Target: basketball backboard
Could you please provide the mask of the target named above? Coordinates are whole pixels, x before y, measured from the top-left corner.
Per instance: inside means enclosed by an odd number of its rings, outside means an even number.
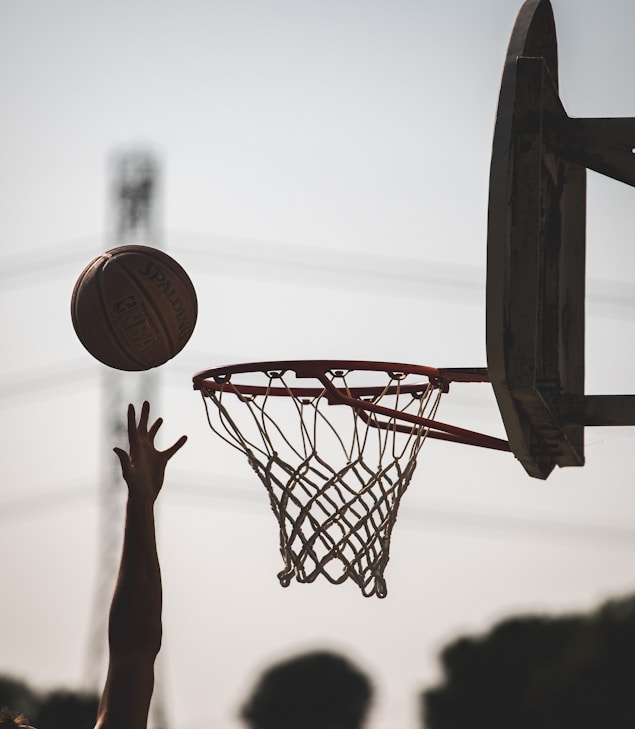
[[[487,348],[488,370],[512,450],[530,476],[546,479],[555,466],[584,466],[584,425],[616,425],[635,424],[634,396],[585,396],[585,286],[586,168],[592,169],[635,186],[635,119],[572,119],[565,111],[559,97],[557,36],[550,0],[526,0],[520,11],[511,35],[504,66],[493,142],[489,196],[487,272]]]

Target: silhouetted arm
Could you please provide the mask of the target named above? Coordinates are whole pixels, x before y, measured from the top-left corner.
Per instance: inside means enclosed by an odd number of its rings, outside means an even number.
[[[118,448],[114,449],[120,461],[124,478],[128,486],[128,496],[121,563],[111,606],[109,624],[109,664],[107,677],[98,712],[96,729],[146,729],[148,714],[154,683],[154,662],[161,646],[162,630],[162,591],[160,570],[155,540],[154,504],[162,486],[167,462],[183,445],[188,438],[184,435],[173,445],[164,451],[158,451],[154,446],[154,439],[162,423],[160,418],[148,428],[149,404],[144,401],[137,426],[134,407],[129,404],[128,417],[129,454]]]

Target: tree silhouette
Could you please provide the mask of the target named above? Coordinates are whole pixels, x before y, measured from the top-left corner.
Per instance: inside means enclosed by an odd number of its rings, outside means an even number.
[[[605,727],[624,729],[635,725],[635,597],[609,601],[591,614],[555,617],[523,616],[503,620],[483,637],[458,639],[443,650],[440,657],[445,679],[443,684],[424,692],[422,705],[426,728],[431,729],[586,729]]]
[[[361,729],[368,711],[372,694],[372,687],[368,678],[356,667],[345,658],[329,652],[311,652],[288,660],[273,666],[263,674],[252,695],[242,710],[241,715],[251,729]]]
[[[41,729],[93,729],[96,719],[99,697],[95,694],[58,689],[45,693],[37,693],[23,681],[12,677],[2,676],[0,680],[0,707],[6,706],[15,712],[25,715],[31,724]]]
[[[22,680],[8,676],[0,676],[0,707],[8,707],[13,711],[27,716],[31,720],[38,702],[38,698],[35,692]]]
[[[67,690],[56,690],[46,694],[42,699],[31,722],[40,729],[93,729],[96,721],[99,699],[97,695],[75,692]]]

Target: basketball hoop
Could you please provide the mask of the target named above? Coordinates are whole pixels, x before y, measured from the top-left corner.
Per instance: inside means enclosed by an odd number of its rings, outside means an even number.
[[[507,451],[508,442],[435,420],[441,397],[453,382],[489,382],[486,369],[442,369],[393,363],[333,360],[262,362],[227,366],[199,372],[193,378],[194,388],[200,391],[211,430],[244,455],[265,486],[279,526],[280,550],[285,565],[278,575],[281,585],[287,587],[294,576],[299,583],[312,582],[320,574],[336,585],[352,578],[365,596],[386,597],[384,571],[389,558],[390,539],[399,505],[411,479],[421,447],[427,437]]]

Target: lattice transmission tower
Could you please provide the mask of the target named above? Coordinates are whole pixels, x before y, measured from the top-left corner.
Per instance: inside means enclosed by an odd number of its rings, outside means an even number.
[[[156,417],[159,391],[158,372],[154,370],[143,372],[124,372],[104,367],[102,388],[103,406],[102,437],[103,451],[99,489],[99,521],[97,583],[87,658],[86,679],[90,689],[99,692],[103,685],[106,667],[108,614],[120,558],[126,496],[118,460],[111,451],[114,444],[127,448],[126,408],[131,401],[138,408],[145,399],[149,401]],[[115,154],[111,161],[107,224],[108,249],[129,244],[145,245],[162,248],[159,220],[159,167],[156,158],[146,150],[133,150]],[[160,653],[155,668],[155,688],[150,709],[149,729],[168,729],[165,707]]]

